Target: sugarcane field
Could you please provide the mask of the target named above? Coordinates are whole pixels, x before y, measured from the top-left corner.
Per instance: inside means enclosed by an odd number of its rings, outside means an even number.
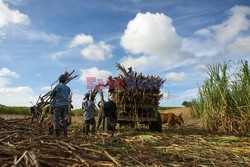
[[[74,0],[0,0],[0,167],[250,167],[250,0],[123,0]]]
[[[99,108],[93,119],[97,122],[97,126],[91,124],[91,133],[85,132],[90,130],[86,125],[85,116],[74,116],[71,103],[67,107],[68,113],[65,118],[67,125],[67,133],[63,130],[63,135],[59,133],[55,126],[56,108],[51,106],[53,97],[51,95],[51,91],[38,97],[37,104],[33,106],[38,115],[6,114],[1,114],[0,139],[1,144],[0,149],[0,162],[1,166],[98,166],[249,166],[250,145],[249,140],[249,120],[242,120],[240,127],[233,127],[238,133],[230,133],[228,128],[217,130],[210,129],[205,127],[200,115],[203,111],[198,111],[195,107],[198,103],[190,105],[184,104],[187,107],[163,108],[159,108],[158,102],[162,97],[160,90],[161,85],[166,81],[159,77],[140,74],[135,72],[131,73],[118,63],[116,63],[117,69],[121,71],[117,82],[114,82],[115,87],[113,95],[109,94],[108,101],[104,98],[104,92],[101,88],[106,85],[99,83],[85,95],[84,99],[89,97],[93,102],[99,94],[100,97]],[[117,104],[114,122],[108,120],[112,120],[111,108],[106,107],[109,101],[113,101]],[[68,83],[76,77],[73,72],[65,72],[63,83]],[[146,89],[141,89],[125,88],[130,84],[132,78],[134,78],[136,85],[142,87],[146,87]],[[42,100],[43,105],[42,110],[38,111],[38,107]],[[146,81],[153,78],[152,83],[148,84]],[[243,62],[243,68],[247,68],[246,63],[248,62]],[[249,118],[249,109],[246,113]],[[48,106],[52,108],[47,111]],[[59,126],[63,127],[61,121]],[[61,82],[61,75],[58,82]]]

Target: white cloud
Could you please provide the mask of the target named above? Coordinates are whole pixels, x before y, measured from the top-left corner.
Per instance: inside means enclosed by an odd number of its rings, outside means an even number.
[[[150,61],[150,58],[146,56],[143,56],[134,58],[131,56],[127,56],[129,57],[123,57],[120,62],[121,64],[121,65],[125,66],[125,68],[133,67],[133,70],[138,71],[142,71],[147,70],[144,68],[146,68],[150,65],[152,61]]]
[[[167,80],[182,81],[186,79],[187,79],[187,74],[183,72],[178,73],[174,72],[169,72],[171,73],[166,73],[165,76]]]
[[[17,10],[11,9],[9,7],[6,3],[3,2],[3,0],[0,0],[0,28],[8,25],[9,24],[22,24],[26,25],[30,23],[29,17],[26,15]]]
[[[31,101],[35,102],[37,99],[37,97],[31,88],[27,87],[18,87],[14,88],[0,88],[0,98],[1,104],[12,106],[29,106],[31,105],[30,101]]]
[[[19,5],[24,4],[24,0],[5,0],[3,1],[14,5]]]
[[[17,73],[12,71],[7,68],[3,68],[1,69],[0,70],[0,77],[11,77],[18,78],[19,76]]]
[[[185,51],[194,55],[199,58],[200,57],[207,58],[212,57],[216,55],[220,52],[223,51],[224,47],[223,46],[216,43],[216,42],[209,39],[207,39],[203,40],[191,37],[189,38],[184,38],[182,41],[182,48],[181,50]]]
[[[51,90],[51,86],[45,86],[41,88],[41,90],[48,91],[49,91]]]
[[[41,31],[33,30],[18,30],[19,34],[16,35],[20,35],[23,39],[24,38],[31,40],[42,41],[56,43],[60,38],[60,37],[54,34],[49,34]]]
[[[207,70],[207,66],[205,65],[197,65],[195,66],[195,70],[196,70],[200,72],[205,72]]]
[[[196,35],[202,36],[209,37],[212,35],[209,29],[205,28],[203,28],[195,32],[195,36]]]
[[[144,14],[139,12],[134,19],[129,22],[120,42],[121,46],[127,51],[137,56],[142,56],[138,58],[130,56],[128,57],[124,57],[120,60],[125,64],[131,64],[137,67],[142,66],[139,68],[148,69],[153,69],[162,70],[169,69],[183,65],[185,65],[194,62],[190,61],[193,56],[187,52],[181,50],[182,40],[178,35],[175,30],[175,28],[172,24],[172,19],[164,14],[160,13],[153,14],[148,12]],[[138,62],[142,60],[147,64],[138,63],[140,64],[133,63],[134,60]]]
[[[238,37],[241,32],[249,29],[250,27],[250,21],[248,18],[248,17],[250,14],[250,7],[246,6],[239,6],[237,5],[230,9],[228,13],[230,14],[230,16],[227,20],[222,23],[217,25],[209,26],[208,28],[204,28],[197,31],[196,33],[197,35],[206,36],[209,34],[212,34],[215,39],[222,44],[230,42],[236,38]]]
[[[90,77],[95,77],[97,79],[103,79],[103,81],[106,81],[109,75],[110,76],[112,73],[109,71],[104,70],[100,70],[96,67],[93,67],[88,69],[83,69],[79,70],[81,71],[80,81],[82,81],[86,82],[88,80],[85,78]]]
[[[140,53],[153,55],[166,56],[168,57],[179,49],[181,44],[181,40],[179,36],[178,36],[172,23],[172,19],[169,17],[161,13],[152,14],[148,12],[144,14],[139,12],[134,19],[129,22],[123,36],[122,37],[120,42],[121,46],[131,53],[136,54],[140,54]]]
[[[190,100],[194,99],[198,97],[198,89],[196,88],[194,89],[189,89],[177,94],[178,97],[182,99],[181,100],[182,102],[186,100],[187,101],[192,101]]]
[[[94,41],[92,36],[83,34],[83,33],[76,35],[72,41],[70,42],[69,47],[70,48],[71,48],[84,45],[87,44],[92,44]]]
[[[161,105],[176,106],[182,106],[180,105],[184,102],[182,101],[191,101],[192,99],[196,99],[198,96],[198,89],[196,88],[194,89],[189,89],[179,93],[173,93],[173,94],[168,92],[163,93],[163,98],[160,102]]]
[[[82,105],[81,107],[84,95],[74,93],[72,97],[72,104],[75,110],[76,109],[82,108]]]
[[[7,87],[5,86],[11,83],[11,78],[18,78],[19,76],[16,72],[12,71],[7,68],[3,68],[1,69],[0,70],[0,100],[1,104],[12,106],[31,106],[30,101],[36,101],[37,96],[35,94],[31,88],[26,86],[14,87]]]
[[[0,78],[0,87],[4,87],[4,86],[9,84],[10,83],[10,79],[9,78],[1,77]]]
[[[18,78],[19,76],[17,73],[12,71],[7,68],[3,68],[1,69],[0,70],[0,86],[3,87],[6,85],[10,84],[11,77],[12,78]]]
[[[250,52],[250,36],[246,37],[241,37],[237,39],[234,43],[229,45],[227,48],[227,49],[230,53],[237,54],[249,54]]]
[[[68,50],[64,50],[53,53],[51,56],[52,59],[56,59],[69,55],[69,53],[73,52],[69,49]]]
[[[107,44],[103,41],[102,41],[97,44],[92,44],[88,46],[81,51],[82,56],[86,59],[93,61],[103,61],[107,58],[111,58],[112,56],[112,46]]]
[[[101,41],[97,43],[95,43],[93,37],[89,35],[86,35],[82,33],[77,35],[72,40],[68,46],[68,48],[62,51],[59,51],[51,55],[52,59],[56,59],[62,57],[72,54],[76,54],[75,51],[79,51],[83,58],[92,61],[103,61],[112,57],[112,51],[113,47],[111,45],[107,44],[103,41]]]

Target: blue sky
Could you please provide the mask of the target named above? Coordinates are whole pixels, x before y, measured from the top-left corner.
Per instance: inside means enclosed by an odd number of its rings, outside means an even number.
[[[0,0],[0,104],[15,106],[31,106],[30,101],[35,102],[38,96],[47,92],[50,86],[66,68],[68,71],[75,70],[79,77],[68,84],[71,88],[73,93],[73,104],[78,109],[86,89],[86,76],[106,79],[108,75],[119,75],[114,62],[119,62],[126,67],[132,66],[135,71],[147,74],[158,75],[168,80],[162,89],[164,97],[161,101],[161,106],[180,106],[184,100],[191,100],[197,96],[197,85],[201,85],[206,76],[206,68],[208,64],[232,60],[232,66],[236,65],[239,59],[250,60],[250,0],[212,0],[208,1],[202,0],[176,0],[172,1],[158,0],[84,0],[80,1],[72,0],[53,0],[49,1],[35,0]]]

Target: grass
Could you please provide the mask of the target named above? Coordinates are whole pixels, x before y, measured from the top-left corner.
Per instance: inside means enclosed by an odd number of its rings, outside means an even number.
[[[82,109],[74,109],[73,111],[72,109],[73,116],[82,116],[84,112],[83,111]],[[99,111],[100,110],[95,110],[95,116],[97,116]]]
[[[229,63],[221,63],[213,65],[208,66],[208,72],[209,77],[204,81],[203,85],[198,88],[199,92],[199,96],[197,100],[193,102],[191,116],[198,117],[202,118],[203,126],[204,128],[213,131],[223,132],[230,133],[246,133],[250,131],[249,121],[250,119],[250,97],[249,99],[250,91],[250,70],[247,61],[242,60],[239,64],[239,70],[232,73]]]
[[[11,114],[24,115],[28,115],[29,113],[30,108],[28,107],[15,107],[15,106],[13,107],[1,105],[0,108],[0,114]]]
[[[73,115],[76,116],[82,116],[83,114],[83,113],[82,109],[76,109],[72,110]]]
[[[0,114],[9,114],[24,115],[29,115],[30,107],[24,107],[14,106],[10,106],[0,105]],[[76,116],[82,116],[83,114],[83,113],[82,109],[76,109],[72,110],[73,115]],[[96,111],[95,114],[96,116],[98,113],[98,111]]]
[[[171,106],[160,106],[159,105],[158,110],[167,110],[172,109],[179,108],[181,107]]]

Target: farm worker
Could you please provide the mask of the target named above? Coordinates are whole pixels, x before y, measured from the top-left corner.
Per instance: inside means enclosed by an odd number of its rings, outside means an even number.
[[[36,111],[35,106],[33,106],[31,107],[30,108],[29,114],[31,117],[33,123],[33,120],[36,116]]]
[[[51,91],[50,96],[52,97],[52,101],[51,104],[54,109],[53,112],[53,125],[57,136],[59,136],[62,130],[63,130],[65,136],[67,136],[67,122],[65,118],[68,112],[69,100],[68,101],[71,91],[70,89],[65,83],[67,79],[66,76],[62,74],[59,78],[59,84]]]
[[[42,109],[45,103],[43,98],[40,98],[40,102],[38,103],[37,104],[37,108],[36,106],[37,110],[37,112],[38,120],[41,114],[42,110]]]
[[[133,77],[134,73],[132,70],[132,67],[129,67],[128,70],[129,70],[128,73],[131,77],[132,75]]]
[[[108,97],[109,99],[113,99],[114,98],[115,86],[115,80],[111,77],[113,76],[109,76],[107,82],[104,86],[109,86],[108,90],[109,88],[108,93]]]
[[[107,119],[108,124],[107,129],[108,130],[112,131],[112,137],[114,134],[117,118],[117,108],[115,102],[114,103],[113,99],[109,99],[108,102],[105,103],[104,108],[104,115]]]
[[[90,127],[90,125],[92,126],[91,129],[91,133],[94,134],[95,132],[96,124],[94,116],[94,112],[96,108],[96,107],[93,101],[89,99],[90,94],[88,93],[86,93],[84,98],[85,102],[84,100],[82,104],[82,109],[84,113],[84,125],[83,130],[86,135],[88,135]]]
[[[101,100],[98,104],[99,110],[98,116],[97,129],[100,127],[102,121],[103,121],[103,126],[104,124],[105,122],[104,119],[105,119],[104,112],[104,106],[106,102],[104,100],[102,105],[102,101]],[[104,125],[103,127],[103,131],[104,129]]]

